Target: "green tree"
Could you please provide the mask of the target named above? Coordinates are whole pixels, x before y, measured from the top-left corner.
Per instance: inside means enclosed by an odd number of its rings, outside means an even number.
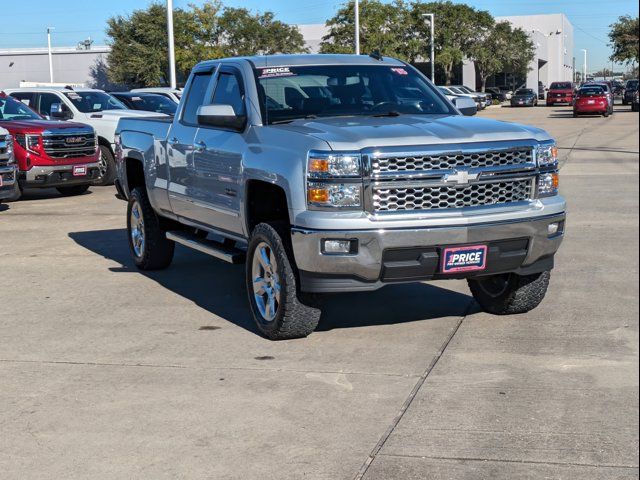
[[[609,34],[610,44],[613,50],[610,60],[624,64],[639,63],[639,17],[634,18],[628,15],[619,17],[618,21],[610,26],[611,30]]]
[[[521,77],[526,77],[531,68],[530,65],[535,56],[535,45],[526,32],[520,28],[513,28],[509,38],[509,42],[506,49],[501,54],[504,66],[503,71],[508,74],[511,74],[512,78]]]
[[[474,48],[480,43],[487,38],[495,22],[490,12],[477,10],[467,5],[454,3],[450,1],[423,3],[416,1],[411,6],[410,17],[412,21],[412,29],[416,38],[424,39],[421,45],[418,41],[414,45],[422,52],[422,56],[426,56],[430,28],[425,19],[424,14],[429,13],[435,14],[435,38],[436,64],[442,67],[447,85],[451,84],[455,67],[460,65],[466,57],[470,57]],[[419,52],[415,52],[411,55],[415,55]]]
[[[177,76],[179,81],[184,81],[195,64],[203,60],[239,55],[304,52],[304,40],[298,29],[277,20],[272,12],[253,14],[246,9],[224,8],[219,0],[208,0],[200,6],[190,5],[185,9],[178,8],[174,10],[174,26]],[[117,16],[108,20],[107,33],[112,50],[108,59],[108,75],[111,82],[137,87],[167,84],[169,67],[167,49],[166,6],[154,2],[147,9],[134,11],[130,16]]]
[[[405,15],[407,10],[403,0],[398,0],[391,4],[383,3],[378,0],[361,0],[360,5],[360,35],[361,51],[365,53],[371,53],[377,50],[382,54],[410,61],[402,40],[402,32],[408,32]],[[339,9],[335,16],[326,22],[329,32],[323,39],[320,49],[321,53],[354,53],[355,45],[355,1],[350,1],[345,6]]]

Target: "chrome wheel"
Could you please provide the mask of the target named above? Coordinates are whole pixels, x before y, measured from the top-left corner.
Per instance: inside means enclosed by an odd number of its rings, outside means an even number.
[[[266,242],[261,242],[255,250],[253,258],[252,267],[253,292],[256,305],[261,315],[265,321],[271,322],[276,318],[281,302],[281,286],[277,263],[274,253],[270,246]]]
[[[130,232],[133,250],[136,256],[140,258],[144,255],[145,242],[144,225],[144,220],[142,214],[142,210],[139,203],[136,200],[131,207],[130,228]]]
[[[107,175],[108,169],[108,161],[104,152],[101,150],[99,159],[98,164],[99,175],[98,179],[103,179]]]

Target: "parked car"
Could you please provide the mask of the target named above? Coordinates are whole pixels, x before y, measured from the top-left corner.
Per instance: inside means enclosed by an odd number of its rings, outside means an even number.
[[[524,106],[533,107],[538,105],[538,97],[536,92],[532,89],[518,89],[513,95],[510,101],[511,106],[514,107]]]
[[[505,85],[503,85],[498,87],[500,91],[504,93],[507,99],[507,100],[511,100],[513,94],[515,89],[511,88],[512,87]]]
[[[625,85],[622,102],[623,102],[623,105],[628,105],[632,102],[636,92],[638,91],[639,85],[639,80],[628,80]]]
[[[582,85],[584,86],[601,86],[604,90],[607,97],[610,107],[610,114],[614,113],[615,98],[611,84],[611,82],[607,82],[601,81],[603,82],[588,82]]]
[[[129,108],[135,110],[160,113],[172,116],[175,114],[178,104],[177,104],[165,96],[155,94],[127,92],[112,92],[111,94]]]
[[[13,149],[13,140],[11,134],[5,129],[0,126],[0,204],[4,200],[10,199],[16,196],[17,182],[17,169]]]
[[[546,102],[546,106],[553,106],[559,103],[573,104],[575,88],[574,84],[570,82],[552,82],[547,93]]]
[[[501,102],[501,103],[506,101],[510,99],[509,98],[506,93],[500,90],[499,88],[495,87],[490,87],[485,90],[492,95],[493,100],[495,100]]]
[[[18,168],[18,180],[19,188],[14,190],[13,200],[19,199],[24,188],[56,188],[62,195],[76,195],[86,192],[99,176],[99,151],[95,131],[89,126],[77,123],[46,120],[21,102],[0,92],[0,126],[8,131],[14,139],[13,150]]]
[[[119,119],[125,117],[140,117],[160,114],[130,110],[121,102],[114,97],[101,90],[46,87],[47,88],[30,88],[10,89],[4,90],[9,94],[18,99],[46,118],[61,120],[70,120],[89,125],[97,132],[100,150],[100,169],[96,184],[101,185],[112,185],[115,178],[116,170],[114,152],[114,134]]]
[[[391,58],[337,55],[275,55],[207,61],[195,66],[174,120],[122,118],[117,130],[118,190],[127,201],[128,241],[134,263],[141,270],[163,269],[171,265],[176,242],[232,263],[245,262],[248,301],[258,329],[270,339],[303,337],[315,330],[322,309],[314,294],[375,290],[388,284],[464,277],[482,308],[497,315],[527,312],[541,303],[547,289],[554,256],[564,236],[565,201],[558,193],[558,159],[555,141],[542,129],[461,115],[428,79],[408,64]],[[206,236],[212,233],[227,239],[222,243]]]
[[[473,116],[477,114],[478,108],[476,102],[471,98],[458,95],[449,94],[443,91],[443,93],[447,99],[451,101],[462,114],[466,116]]]
[[[177,104],[180,102],[183,92],[183,90],[179,88],[175,89],[168,87],[149,87],[151,88],[146,88],[132,89],[131,92],[136,93],[149,93],[161,95],[166,97],[173,101]]]
[[[487,107],[486,98],[486,94],[479,94],[475,92],[471,93],[465,89],[455,86],[449,86],[447,87],[454,95],[462,95],[466,96],[467,95],[474,99],[477,104],[479,110],[483,110]]]
[[[465,93],[478,96],[484,102],[484,106],[487,107],[492,104],[492,96],[485,92],[481,92],[475,91],[463,85],[456,85],[452,88],[460,90]]]
[[[640,91],[636,90],[632,102],[632,110],[633,112],[637,112],[640,110],[639,99],[639,92]]]
[[[595,114],[602,115],[606,117],[613,113],[613,105],[608,94],[603,85],[592,84],[583,86],[577,93],[574,103],[573,115],[575,117],[586,114]]]

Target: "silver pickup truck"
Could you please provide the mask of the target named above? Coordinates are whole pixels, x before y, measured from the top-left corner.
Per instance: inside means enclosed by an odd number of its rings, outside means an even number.
[[[484,310],[496,314],[519,314],[535,308],[544,298],[565,227],[565,201],[558,193],[558,150],[548,134],[537,128],[465,116],[413,67],[392,58],[342,55],[287,55],[228,59],[203,62],[194,68],[174,119],[120,119],[116,137],[119,195],[128,201],[129,244],[136,265],[144,271],[169,267],[176,242],[232,263],[246,262],[246,283],[251,310],[260,331],[271,339],[303,337],[315,330],[320,317],[320,294],[375,290],[387,284],[442,279],[467,279],[473,296]]]

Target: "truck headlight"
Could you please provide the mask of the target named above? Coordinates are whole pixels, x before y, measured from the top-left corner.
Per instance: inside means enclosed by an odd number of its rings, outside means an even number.
[[[537,189],[537,197],[540,198],[554,196],[558,194],[559,184],[559,172],[552,172],[550,173],[543,173],[538,176]]]
[[[362,206],[361,196],[362,188],[360,184],[340,184],[318,183],[309,183],[307,192],[308,202],[309,206],[323,208],[358,208]]]
[[[558,163],[558,149],[555,143],[550,143],[548,144],[538,145],[536,155],[538,166],[543,168],[548,167],[555,167]]]
[[[9,165],[13,164],[15,161],[13,142],[13,138],[12,135],[6,135],[4,139],[4,140],[6,144],[6,152],[9,156],[9,159],[7,163]]]
[[[361,173],[360,153],[344,153],[322,152],[310,151],[308,158],[308,173],[310,178],[329,178],[333,177],[346,178],[355,178],[360,177]]]

